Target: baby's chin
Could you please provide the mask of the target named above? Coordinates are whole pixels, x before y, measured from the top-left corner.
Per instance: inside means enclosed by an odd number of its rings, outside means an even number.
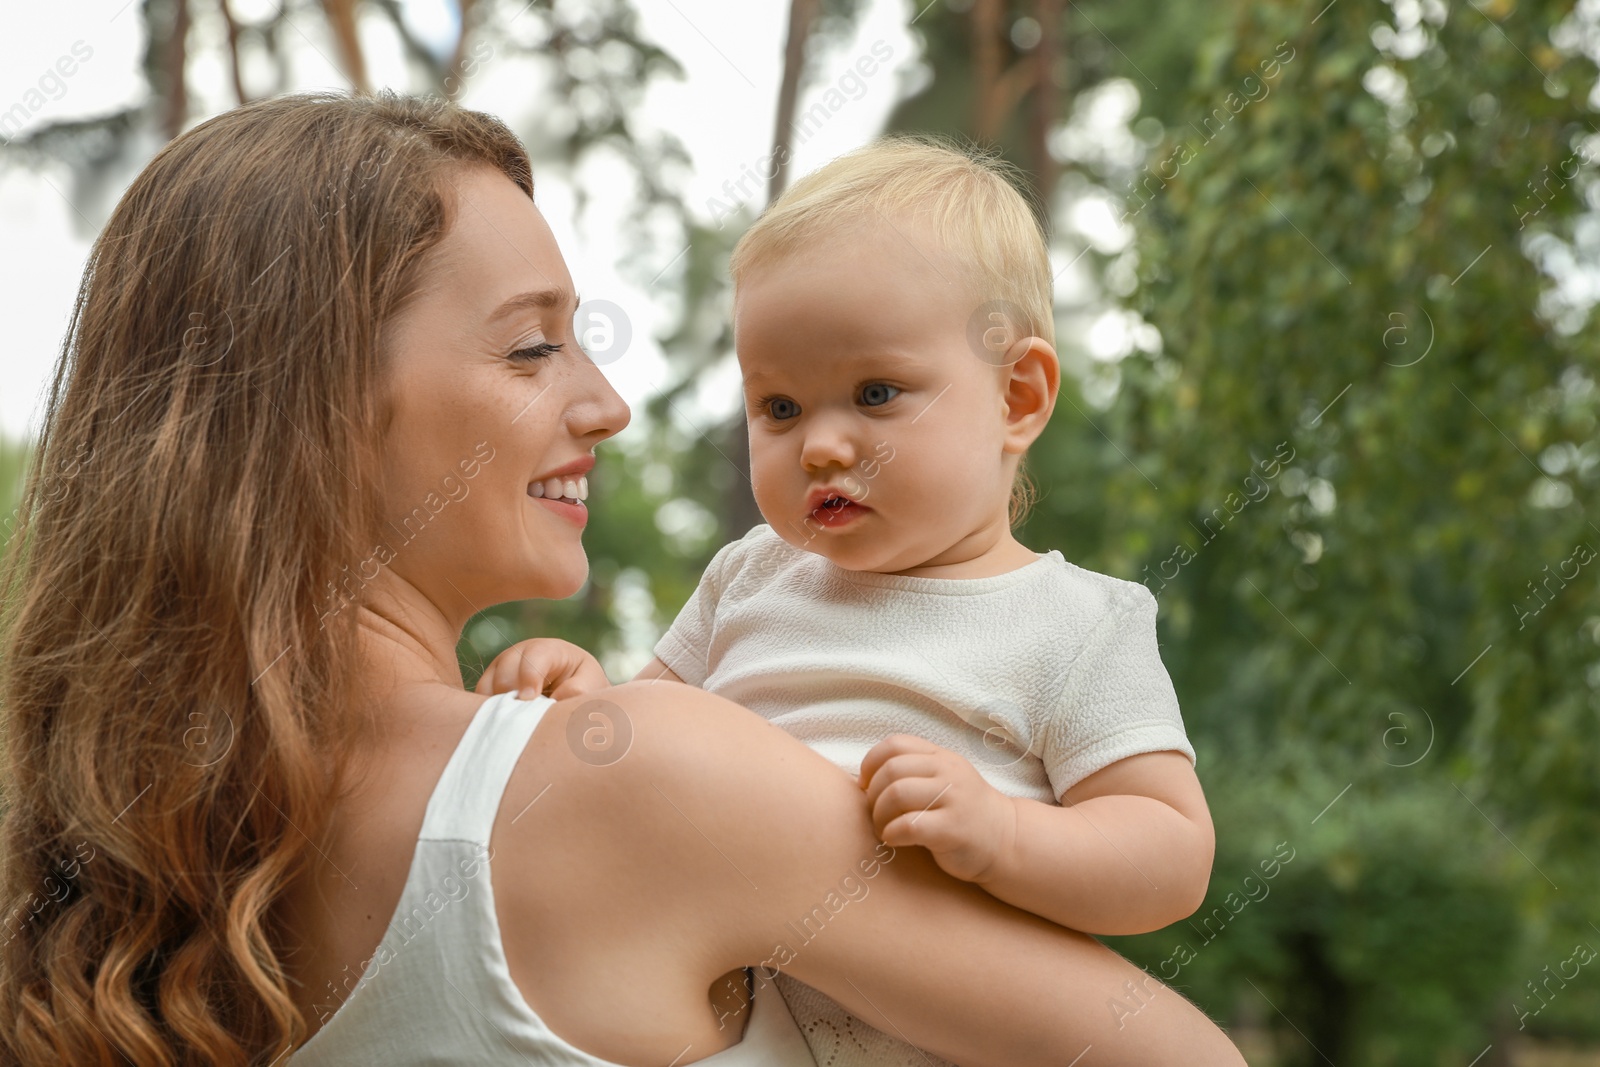
[[[845,534],[841,531],[822,533],[809,540],[793,537],[789,538],[790,543],[804,550],[823,557],[842,569],[855,572],[890,574],[921,565],[920,554],[909,545],[887,544],[881,533]]]

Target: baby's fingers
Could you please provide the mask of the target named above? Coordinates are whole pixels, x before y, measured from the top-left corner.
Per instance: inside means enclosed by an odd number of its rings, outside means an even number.
[[[937,857],[939,853],[959,845],[961,841],[953,813],[937,807],[898,814],[879,830],[879,839],[893,847],[919,846],[929,849]]]
[[[557,678],[549,695],[554,699],[559,700],[586,695],[611,686],[609,679],[597,664],[584,664],[571,673]]]
[[[887,790],[896,783],[907,779],[918,778],[928,780],[948,778],[943,774],[936,754],[918,752],[894,756],[879,766],[865,785],[869,805],[875,805]]]
[[[498,692],[504,691],[504,686],[497,684],[497,673],[502,667],[505,657],[504,652],[489,663],[482,672],[474,688],[474,692],[481,695],[491,695]]]
[[[514,684],[520,698],[531,699],[543,695],[547,672],[543,663],[537,657],[529,655],[528,649],[523,649],[519,654],[515,667]]]
[[[475,693],[490,695],[525,689],[533,685],[543,686],[541,672],[535,657],[530,657],[524,642],[502,651],[485,670],[475,687]]]
[[[863,758],[857,782],[864,788],[868,787],[881,767],[898,756],[915,753],[924,754],[940,751],[940,747],[916,735],[896,734],[887,737],[874,746]]]
[[[930,811],[947,795],[949,783],[936,778],[926,777],[905,777],[892,782],[880,789],[875,798],[869,799],[872,822],[881,839],[893,845],[923,843],[912,839],[895,842],[888,841],[883,835],[890,825],[899,820],[905,820],[901,832],[916,835],[916,825],[926,821]]]

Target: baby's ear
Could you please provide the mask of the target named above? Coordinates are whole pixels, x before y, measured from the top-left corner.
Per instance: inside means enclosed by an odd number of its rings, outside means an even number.
[[[1042,432],[1053,410],[1059,390],[1059,360],[1052,344],[1037,335],[1020,338],[1007,350],[1005,363],[1001,368],[1006,430],[1004,447],[1007,452],[1023,453]]]

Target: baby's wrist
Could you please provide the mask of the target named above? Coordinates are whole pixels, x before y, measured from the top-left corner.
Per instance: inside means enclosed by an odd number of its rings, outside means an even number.
[[[993,839],[995,843],[988,864],[971,879],[973,883],[987,887],[1009,881],[1017,863],[1017,846],[1021,819],[1017,798],[996,791],[996,814],[997,831]]]

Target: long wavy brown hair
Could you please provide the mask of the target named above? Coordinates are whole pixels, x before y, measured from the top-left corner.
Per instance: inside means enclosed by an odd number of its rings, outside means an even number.
[[[343,569],[368,555],[379,516],[377,446],[386,423],[381,330],[419,284],[419,264],[450,225],[452,176],[465,166],[494,166],[532,196],[528,156],[498,120],[434,100],[310,93],[252,104],[213,118],[166,145],[129,187],[93,247],[75,305],[4,567],[5,637],[0,669],[5,774],[0,842],[0,1052],[13,1065],[272,1063],[307,1034],[290,994],[283,897],[327,825],[361,721],[346,689],[358,670],[354,611],[331,611]]]

